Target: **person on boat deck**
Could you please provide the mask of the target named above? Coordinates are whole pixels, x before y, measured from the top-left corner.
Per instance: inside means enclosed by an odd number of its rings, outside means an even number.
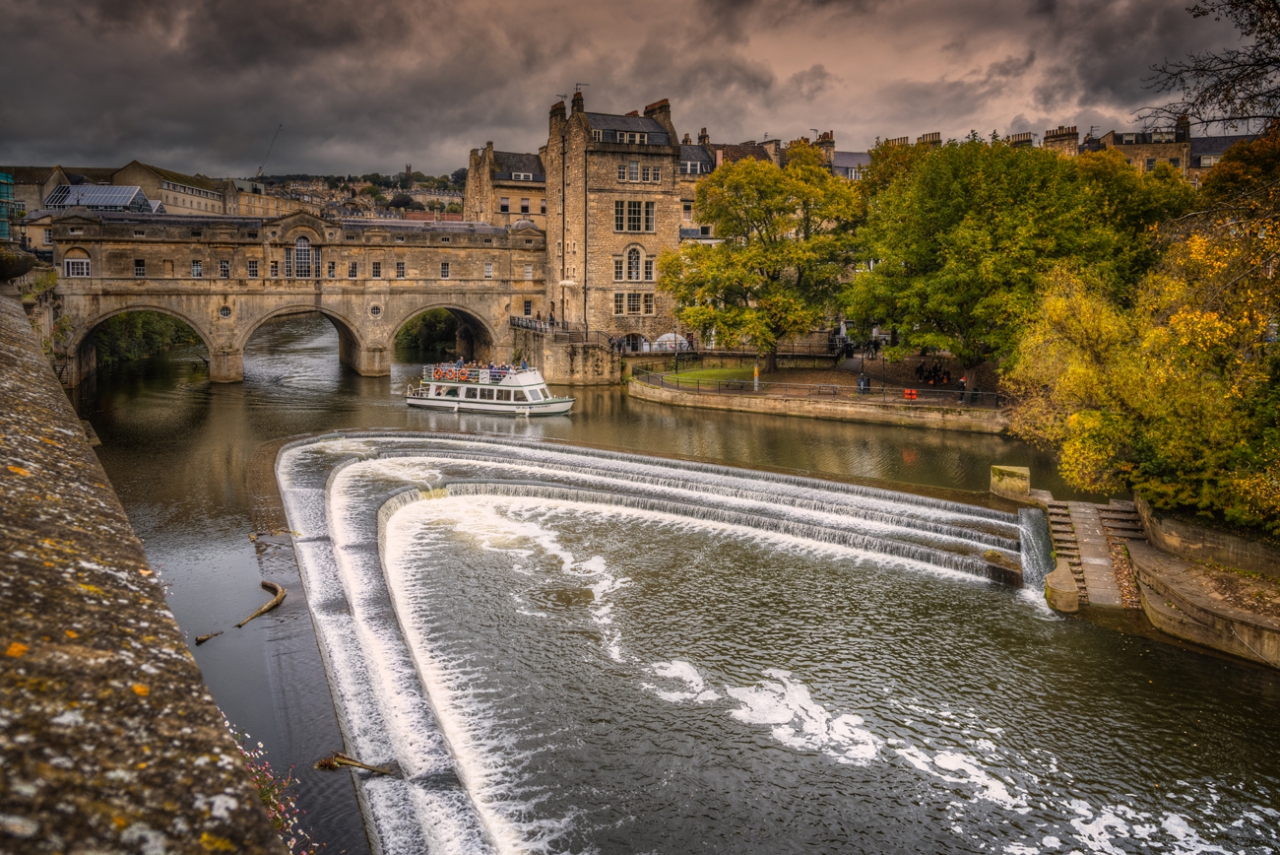
[[[528,365],[526,358],[522,358],[520,366],[521,370],[528,370]]]

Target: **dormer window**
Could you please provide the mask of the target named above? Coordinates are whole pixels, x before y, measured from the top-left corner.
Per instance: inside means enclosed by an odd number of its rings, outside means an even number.
[[[532,173],[513,173],[513,180],[522,181],[532,181],[533,177]]]
[[[592,130],[593,140],[596,142],[603,142],[603,130]]]

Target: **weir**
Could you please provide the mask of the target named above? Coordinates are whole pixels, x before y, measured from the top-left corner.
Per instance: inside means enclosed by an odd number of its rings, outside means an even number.
[[[637,520],[680,520],[745,541],[788,543],[799,549],[835,550],[870,561],[889,560],[894,566],[930,568],[1021,586],[1018,564],[1029,521],[1004,511],[843,483],[525,440],[444,434],[352,431],[300,440],[284,446],[277,460],[277,472],[308,597],[342,722],[347,751],[368,764],[398,764],[402,777],[359,781],[368,828],[383,852],[409,852],[431,844],[456,853],[529,851],[545,844],[542,833],[494,805],[505,797],[495,787],[485,754],[498,746],[484,745],[455,706],[470,692],[413,633],[407,607],[419,595],[398,587],[387,564],[393,559],[387,532],[401,514],[425,501],[457,508],[510,500],[519,506],[636,515]],[[471,532],[472,521],[462,518],[456,531]]]

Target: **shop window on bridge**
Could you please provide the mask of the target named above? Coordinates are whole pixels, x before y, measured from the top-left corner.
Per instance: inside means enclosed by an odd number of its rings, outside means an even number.
[[[641,294],[637,293],[627,293],[627,314],[639,314],[641,309]]]
[[[621,293],[614,293],[614,315],[620,315],[625,313],[625,294]]]
[[[249,278],[259,278],[259,262],[256,260],[250,260],[247,262],[248,270],[248,274]]]
[[[348,279],[356,279],[358,275],[358,262],[349,262],[348,267]]]
[[[230,278],[230,263],[226,260],[219,260],[219,272],[220,278],[226,279]]]
[[[651,257],[644,260],[644,279],[647,281],[653,281],[654,277],[654,261]]]
[[[406,278],[406,267],[405,262],[396,262],[396,279],[402,279]]]
[[[654,314],[654,294],[650,293],[645,293],[643,296],[643,314],[648,315]]]
[[[270,278],[279,278],[279,262],[276,260],[272,260],[270,263]]]
[[[372,262],[372,269],[371,274],[372,278],[377,279],[381,279],[381,262]]]
[[[489,279],[493,279],[493,263],[487,261],[484,265],[484,278]]]
[[[203,274],[203,266],[202,261],[194,260],[191,263],[191,278],[202,278]]]
[[[532,316],[533,312],[533,304],[531,300],[524,300],[523,303],[523,314],[527,317]]]
[[[87,277],[91,276],[89,259],[66,259],[64,262],[64,272],[67,277]]]
[[[146,270],[145,259],[134,259],[134,273],[135,277],[146,277]]]
[[[330,261],[327,268],[327,277],[331,279],[336,277],[336,262]]]
[[[445,279],[450,278],[451,272],[451,266],[450,262],[442,262],[440,266],[440,278]]]
[[[294,261],[297,278],[312,278],[312,252],[309,240],[305,237],[300,237],[295,240]]]
[[[627,263],[626,267],[627,279],[633,281],[639,281],[641,273],[641,261],[639,249],[633,248],[627,252]]]

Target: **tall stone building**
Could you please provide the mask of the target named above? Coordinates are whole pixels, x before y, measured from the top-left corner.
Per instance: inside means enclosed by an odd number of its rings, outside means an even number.
[[[551,107],[548,142],[542,156],[546,169],[549,302],[555,307],[556,319],[599,329],[634,346],[643,339],[652,342],[676,329],[673,299],[656,289],[657,255],[680,244],[685,200],[692,202],[686,182],[680,181],[681,149],[666,98],[626,115],[586,111],[581,92],[574,94],[569,112],[562,100]]]
[[[492,142],[487,142],[484,149],[473,149],[470,154],[463,204],[463,220],[483,222],[499,226],[508,226],[520,220],[530,221],[540,229],[545,229],[547,220],[546,177],[541,155],[495,151]]]

